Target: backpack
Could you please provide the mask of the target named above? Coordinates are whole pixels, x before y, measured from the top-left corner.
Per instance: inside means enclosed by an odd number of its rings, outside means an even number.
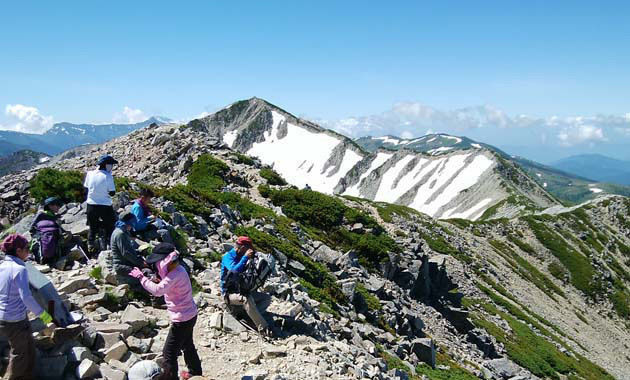
[[[228,294],[238,294],[247,295],[262,286],[273,271],[275,267],[275,258],[269,254],[257,253],[254,258],[249,259],[243,272],[228,271],[225,278],[225,287]]]
[[[54,221],[48,220],[42,220],[36,224],[39,246],[39,257],[42,262],[47,262],[58,256],[59,250],[61,248],[59,243],[60,235],[59,227]]]

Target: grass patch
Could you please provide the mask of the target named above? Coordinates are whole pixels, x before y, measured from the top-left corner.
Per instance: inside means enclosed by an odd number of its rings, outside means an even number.
[[[90,270],[89,275],[92,278],[98,281],[102,280],[103,279],[102,272],[102,268],[99,266],[95,266]]]
[[[379,299],[368,291],[363,284],[358,283],[356,286],[355,291],[362,296],[368,306],[368,310],[373,311],[380,311],[382,308]]]

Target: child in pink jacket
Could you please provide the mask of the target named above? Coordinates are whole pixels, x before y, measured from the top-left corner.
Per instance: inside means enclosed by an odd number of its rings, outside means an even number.
[[[184,379],[202,375],[201,363],[193,341],[193,331],[197,318],[197,308],[193,299],[191,281],[185,268],[179,264],[178,258],[179,254],[176,250],[175,246],[169,243],[161,243],[154,248],[152,254],[146,258],[146,263],[153,266],[159,276],[159,280],[153,280],[145,277],[139,268],[135,268],[130,272],[130,276],[137,278],[145,289],[154,296],[164,296],[165,303],[172,323],[163,350],[164,363],[162,367],[163,372],[159,380],[177,380],[178,366],[177,360],[179,353],[183,352],[185,361],[189,371],[179,374]]]

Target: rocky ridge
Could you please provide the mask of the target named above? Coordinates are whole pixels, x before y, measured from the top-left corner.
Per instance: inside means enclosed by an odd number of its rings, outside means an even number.
[[[390,255],[381,267],[369,270],[358,262],[360,252],[336,250],[316,239],[294,221],[290,227],[299,239],[301,252],[327,269],[323,274],[333,277],[348,303],[335,311],[311,297],[313,291],[303,285],[304,264],[279,251],[272,252],[280,258],[279,271],[265,287],[271,296],[266,315],[282,328],[284,337],[270,343],[259,342],[256,335],[242,331],[221,311],[217,288],[216,257],[232,239],[237,226],[249,227],[284,240],[280,225],[271,224],[264,218],[243,218],[238,211],[224,204],[197,215],[177,209],[170,200],[159,199],[155,206],[186,234],[185,239],[195,278],[201,288],[196,298],[203,309],[197,332],[206,372],[217,378],[239,378],[254,370],[259,378],[405,378],[409,376],[477,376],[489,378],[536,378],[562,373],[588,378],[593,373],[571,368],[579,357],[591,359],[622,380],[628,367],[627,329],[623,319],[614,314],[610,293],[628,290],[623,274],[628,268],[624,247],[630,245],[625,218],[630,207],[626,198],[611,198],[585,206],[585,212],[556,219],[518,219],[479,223],[462,220],[441,223],[408,209],[352,198],[342,198],[343,203],[371,214],[395,238],[402,252]],[[51,165],[62,170],[89,170],[97,157],[107,151],[122,161],[115,175],[130,179],[125,191],[118,194],[116,207],[126,208],[134,188],[142,183],[171,188],[185,183],[195,162],[206,153],[228,165],[225,190],[239,195],[281,216],[284,209],[261,195],[258,186],[268,182],[260,174],[260,162],[244,163],[234,152],[221,146],[221,139],[192,128],[165,126],[144,129]],[[63,349],[56,347],[43,352],[43,357],[70,357],[70,351],[90,351],[90,355],[83,367],[93,377],[122,376],[136,359],[155,359],[166,330],[163,311],[142,304],[135,304],[149,320],[147,325],[136,320],[124,327],[125,314],[137,314],[130,306],[128,311],[111,305],[111,297],[127,298],[125,288],[108,287],[103,278],[84,277],[106,264],[93,263],[67,271],[52,270],[49,276],[65,293],[70,306],[87,314],[86,331],[106,329],[99,334],[119,333],[108,350],[82,340],[86,334]],[[541,234],[540,223],[555,231],[569,231],[568,245],[594,262],[592,278],[604,284],[589,298],[571,281],[573,273],[561,272],[556,280],[548,264],[559,260]],[[35,205],[29,194],[29,182],[41,168],[4,177],[0,210],[14,231],[29,223],[23,216]],[[528,338],[560,355],[570,369],[532,366],[496,328],[500,331],[530,331]],[[68,228],[78,234],[85,234],[81,204],[70,204],[64,212]],[[365,227],[356,223],[343,228],[370,235]],[[71,379],[76,365],[68,364],[62,368]],[[419,363],[432,361],[435,352],[435,370]],[[561,266],[572,267],[570,262],[560,262]],[[517,257],[534,266],[533,270]],[[566,309],[575,311],[567,317]]]

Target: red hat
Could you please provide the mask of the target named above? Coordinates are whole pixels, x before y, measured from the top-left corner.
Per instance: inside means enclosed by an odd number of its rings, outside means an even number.
[[[238,237],[236,243],[242,246],[253,246],[253,242],[252,242],[251,238],[250,238],[246,236],[240,236],[242,237]]]
[[[7,253],[16,251],[18,249],[26,248],[28,245],[28,240],[21,235],[17,234],[8,235],[2,243],[0,247],[2,251]]]

